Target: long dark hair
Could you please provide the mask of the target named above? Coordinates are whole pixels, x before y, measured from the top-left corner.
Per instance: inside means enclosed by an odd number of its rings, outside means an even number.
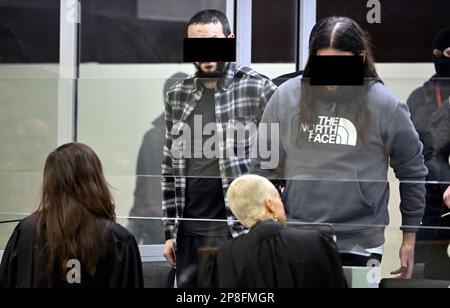
[[[102,249],[108,224],[115,221],[115,205],[103,174],[101,162],[95,152],[88,146],[78,143],[70,143],[60,147],[49,155],[45,165],[42,192],[42,197],[40,207],[37,213],[37,232],[39,240],[43,245],[43,251],[48,261],[45,274],[50,283],[54,277],[55,272],[64,275],[67,271],[67,261],[74,259],[80,261],[84,269],[90,276],[94,276],[97,270],[98,262],[102,255]],[[98,223],[103,221],[103,225]]]
[[[346,17],[328,17],[319,21],[314,28],[310,39],[309,58],[304,70],[302,82],[302,86],[300,110],[300,123],[314,123],[316,115],[315,112],[315,104],[316,100],[310,86],[311,68],[311,56],[317,55],[318,50],[326,48],[333,48],[339,50],[353,53],[355,55],[365,55],[364,71],[365,83],[363,87],[352,87],[356,95],[354,96],[357,101],[355,108],[357,116],[355,120],[355,124],[364,144],[368,146],[368,134],[371,123],[370,113],[367,107],[365,96],[373,82],[381,82],[375,67],[369,34],[362,29],[354,20]]]

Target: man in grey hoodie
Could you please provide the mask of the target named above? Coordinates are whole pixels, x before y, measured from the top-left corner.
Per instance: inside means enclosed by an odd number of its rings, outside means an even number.
[[[266,140],[278,156],[269,161],[258,157],[254,164],[255,172],[272,179],[286,179],[285,201],[289,220],[312,223],[331,223],[336,227],[339,249],[345,266],[365,266],[374,259],[381,261],[384,250],[384,231],[389,222],[388,204],[389,196],[388,168],[390,163],[401,183],[400,187],[404,237],[400,253],[401,267],[392,273],[404,278],[411,278],[414,262],[415,234],[423,216],[425,204],[425,178],[428,171],[424,164],[422,145],[411,121],[407,105],[403,103],[381,83],[375,69],[367,34],[350,18],[333,17],[321,20],[310,46],[310,60],[306,66],[304,76],[289,80],[276,91],[266,109],[261,122],[279,126],[279,135],[273,134],[273,130],[266,135],[260,130],[259,141]],[[311,56],[362,56],[364,63],[364,86],[311,86]]]

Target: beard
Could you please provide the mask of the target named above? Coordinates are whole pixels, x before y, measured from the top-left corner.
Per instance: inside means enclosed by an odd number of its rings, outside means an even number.
[[[204,72],[201,68],[201,66],[195,63],[194,64],[195,67],[197,71],[196,74],[197,78],[204,79],[219,79],[224,77],[225,75],[225,69],[226,63],[222,62],[219,62],[215,71],[211,72]]]

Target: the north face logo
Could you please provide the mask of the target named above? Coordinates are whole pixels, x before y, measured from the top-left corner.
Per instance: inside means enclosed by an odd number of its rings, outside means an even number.
[[[306,124],[302,124],[302,131],[308,134],[308,142],[316,143],[329,144],[336,144],[343,145],[356,146],[357,142],[358,136],[356,128],[353,123],[349,120],[344,118],[319,116],[318,119],[318,123],[310,125]]]

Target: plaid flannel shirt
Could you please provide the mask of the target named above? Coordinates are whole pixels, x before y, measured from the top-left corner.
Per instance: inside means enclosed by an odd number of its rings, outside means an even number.
[[[163,199],[162,206],[166,239],[176,239],[179,218],[183,218],[183,213],[185,206],[186,176],[185,178],[186,158],[173,156],[173,147],[183,147],[175,142],[180,132],[202,96],[203,90],[195,75],[177,83],[171,87],[166,95],[165,113],[166,127],[166,132],[162,166],[162,185]],[[217,131],[225,135],[227,122],[233,121],[259,124],[265,108],[276,87],[269,79],[246,67],[238,66],[234,63],[228,63],[226,77],[219,80],[215,94],[216,111],[216,123]],[[222,154],[229,150],[234,150],[235,146],[234,142],[225,137],[217,144],[221,153],[219,160],[219,169],[223,185],[224,197],[232,180],[249,172],[251,160],[248,153],[251,149],[250,138],[237,141],[244,144],[246,151],[245,157],[226,157]],[[228,224],[233,237],[237,237],[245,230],[242,225],[233,222],[234,218],[225,199]]]

